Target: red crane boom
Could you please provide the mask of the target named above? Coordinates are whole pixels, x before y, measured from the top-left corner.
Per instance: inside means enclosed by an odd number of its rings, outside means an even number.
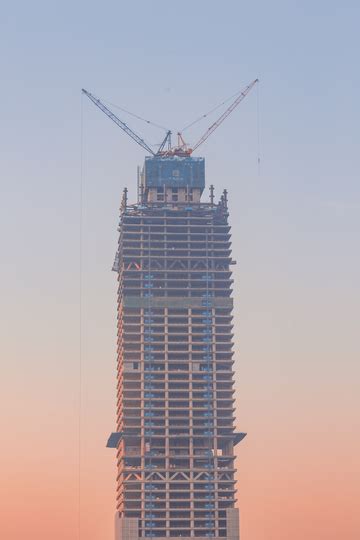
[[[258,81],[258,79],[256,79],[248,85],[233,102],[221,116],[213,123],[196,143],[191,150],[191,152],[195,151],[200,145],[204,143],[207,139],[231,113],[240,103],[247,95],[252,89]]]

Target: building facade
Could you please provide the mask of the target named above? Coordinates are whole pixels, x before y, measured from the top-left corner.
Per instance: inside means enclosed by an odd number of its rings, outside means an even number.
[[[117,449],[117,485],[116,540],[175,537],[190,538],[225,538],[239,540],[239,516],[236,507],[234,447],[245,435],[234,430],[232,265],[230,232],[226,191],[216,203],[211,187],[207,203],[202,200],[205,183],[204,159],[177,155],[146,158],[144,168],[139,178],[139,195],[137,204],[128,204],[126,189],[121,204],[119,246],[113,269],[118,273],[118,349],[117,430],[109,437],[108,446]]]

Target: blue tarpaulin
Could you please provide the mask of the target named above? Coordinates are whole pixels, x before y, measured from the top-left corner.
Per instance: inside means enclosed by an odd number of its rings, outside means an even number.
[[[205,162],[204,158],[190,157],[171,156],[167,157],[145,157],[145,185],[147,188],[154,187],[161,187],[165,185],[172,187],[182,187],[199,188],[203,190],[205,186]]]

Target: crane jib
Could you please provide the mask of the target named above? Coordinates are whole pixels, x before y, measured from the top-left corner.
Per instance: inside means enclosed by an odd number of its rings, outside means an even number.
[[[155,153],[146,142],[133,131],[126,123],[121,120],[97,98],[89,92],[82,88],[82,92],[105,114],[117,125],[126,133],[138,144],[148,152],[153,155],[155,155]]]
[[[161,143],[157,152],[154,152],[151,147],[124,122],[120,119],[99,99],[83,88],[82,92],[105,114],[128,135],[140,146],[153,156],[167,156],[171,155],[186,156],[190,156],[194,150],[195,150],[208,139],[208,138],[242,101],[244,99],[259,80],[255,79],[241,92],[231,104],[209,128],[205,132],[197,142],[190,148],[185,142],[180,132],[178,134],[178,146],[171,148],[171,131],[167,131],[165,137]],[[167,142],[168,150],[164,150]]]

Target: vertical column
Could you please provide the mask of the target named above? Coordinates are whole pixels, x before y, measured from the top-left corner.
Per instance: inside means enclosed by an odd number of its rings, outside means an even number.
[[[140,321],[140,360],[142,386],[141,389],[141,432],[140,447],[141,455],[140,459],[141,467],[141,494],[140,492],[141,500],[141,523],[145,523],[146,513],[145,488],[145,437],[144,433],[145,429],[145,421],[146,421],[144,405],[144,394],[147,381],[146,379],[148,375],[145,370],[144,337],[144,308],[139,309]],[[142,276],[143,278],[143,271]]]
[[[194,366],[192,352],[192,309],[188,308],[188,345],[189,367],[189,413],[188,417],[189,427],[189,464],[190,470],[189,474],[190,490],[190,518],[191,536],[194,536],[194,460],[194,455],[193,432],[194,426],[193,403],[193,372]],[[189,284],[189,295],[190,293],[190,282]],[[188,275],[188,281],[189,279],[189,273]]]
[[[168,348],[168,306],[164,310],[164,331],[165,335],[164,356],[164,370],[165,392],[165,465],[166,471],[165,475],[166,481],[166,500],[165,504],[166,512],[166,536],[170,536],[169,526],[170,528],[170,512],[169,489],[170,461],[169,438],[169,371]]]

